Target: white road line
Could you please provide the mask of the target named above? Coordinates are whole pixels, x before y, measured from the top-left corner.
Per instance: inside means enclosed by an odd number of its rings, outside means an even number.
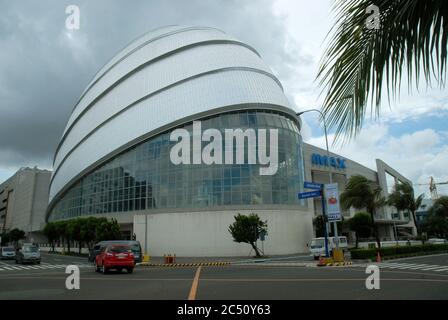
[[[11,266],[11,268],[17,270],[21,270],[19,267]]]
[[[0,270],[0,271],[4,271],[1,267]]]
[[[4,267],[4,269],[9,270],[15,270],[9,267]]]
[[[408,266],[410,265],[402,264],[399,264],[395,265],[386,265],[382,267],[394,269],[399,269],[403,268],[407,266]]]
[[[424,268],[431,267],[431,265],[420,265],[416,264],[418,265],[410,265],[406,267],[402,267],[401,269],[419,269]]]
[[[432,271],[442,272],[445,271],[448,271],[448,269],[446,266],[441,269],[437,269]]]
[[[431,265],[421,265],[421,266],[413,268],[413,269],[417,270],[422,269],[433,267],[439,267],[441,266]]]
[[[36,270],[37,269],[39,269],[35,266],[28,266],[28,268]]]
[[[401,263],[389,263],[380,265],[378,266],[382,267],[380,266],[389,267],[400,267],[407,266],[410,264],[403,263],[399,264]]]
[[[28,270],[28,267],[26,266],[14,266],[14,268],[19,268],[21,270]]]
[[[422,270],[426,271],[427,270],[439,269],[443,267],[443,266],[438,265],[440,266],[436,266],[434,267],[433,265],[433,267],[421,269]]]

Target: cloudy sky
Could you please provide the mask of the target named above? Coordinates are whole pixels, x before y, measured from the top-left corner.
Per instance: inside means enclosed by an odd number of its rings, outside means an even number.
[[[22,166],[30,166],[51,169],[51,159],[73,105],[97,70],[132,40],[149,30],[166,25],[201,25],[217,27],[255,47],[280,79],[291,102],[298,111],[320,106],[322,99],[315,78],[320,58],[325,47],[325,38],[333,23],[332,0],[307,1],[303,0],[194,0],[185,1],[149,0],[118,1],[106,0],[71,1],[59,0],[34,1],[16,0],[0,0],[0,184]],[[384,106],[380,120],[369,119],[359,137],[347,144],[333,146],[332,150],[375,170],[375,158],[382,159],[415,182],[427,182],[432,174],[439,182],[448,180],[448,94],[446,90],[422,87],[411,92],[403,90],[400,99]],[[310,113],[304,116],[303,134],[305,141],[323,147],[324,137],[316,115]],[[79,6],[81,17],[80,30],[70,32],[65,27],[66,7],[72,4]],[[448,187],[440,187],[439,192],[448,194]],[[428,187],[423,187],[417,191],[426,192]]]

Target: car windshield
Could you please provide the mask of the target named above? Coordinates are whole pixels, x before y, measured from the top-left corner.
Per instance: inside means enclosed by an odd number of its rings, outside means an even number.
[[[311,248],[316,248],[324,246],[324,240],[322,239],[315,239],[317,240],[312,240],[311,244]]]
[[[133,245],[131,248],[131,250],[135,253],[140,253],[140,246],[138,245]]]
[[[12,247],[6,247],[2,249],[4,250],[2,251],[7,252],[14,252],[14,248]]]
[[[131,248],[128,246],[114,246],[110,247],[109,251],[111,252],[118,253],[131,252]]]
[[[26,247],[23,247],[22,251],[25,252],[37,252],[38,250],[38,248],[34,246],[30,246]]]

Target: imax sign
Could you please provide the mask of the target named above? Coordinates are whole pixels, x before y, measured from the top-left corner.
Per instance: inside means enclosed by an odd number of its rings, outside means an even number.
[[[346,169],[345,159],[332,157],[323,156],[319,154],[313,152],[312,157],[312,163],[313,165],[322,166],[326,166],[326,167],[330,166],[339,169]]]

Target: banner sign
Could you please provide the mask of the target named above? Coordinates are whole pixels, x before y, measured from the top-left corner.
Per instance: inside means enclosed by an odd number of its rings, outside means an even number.
[[[340,207],[339,200],[339,193],[338,186],[337,182],[332,184],[325,184],[324,186],[324,190],[326,205],[326,213],[329,221],[331,222],[338,221],[342,220]]]

